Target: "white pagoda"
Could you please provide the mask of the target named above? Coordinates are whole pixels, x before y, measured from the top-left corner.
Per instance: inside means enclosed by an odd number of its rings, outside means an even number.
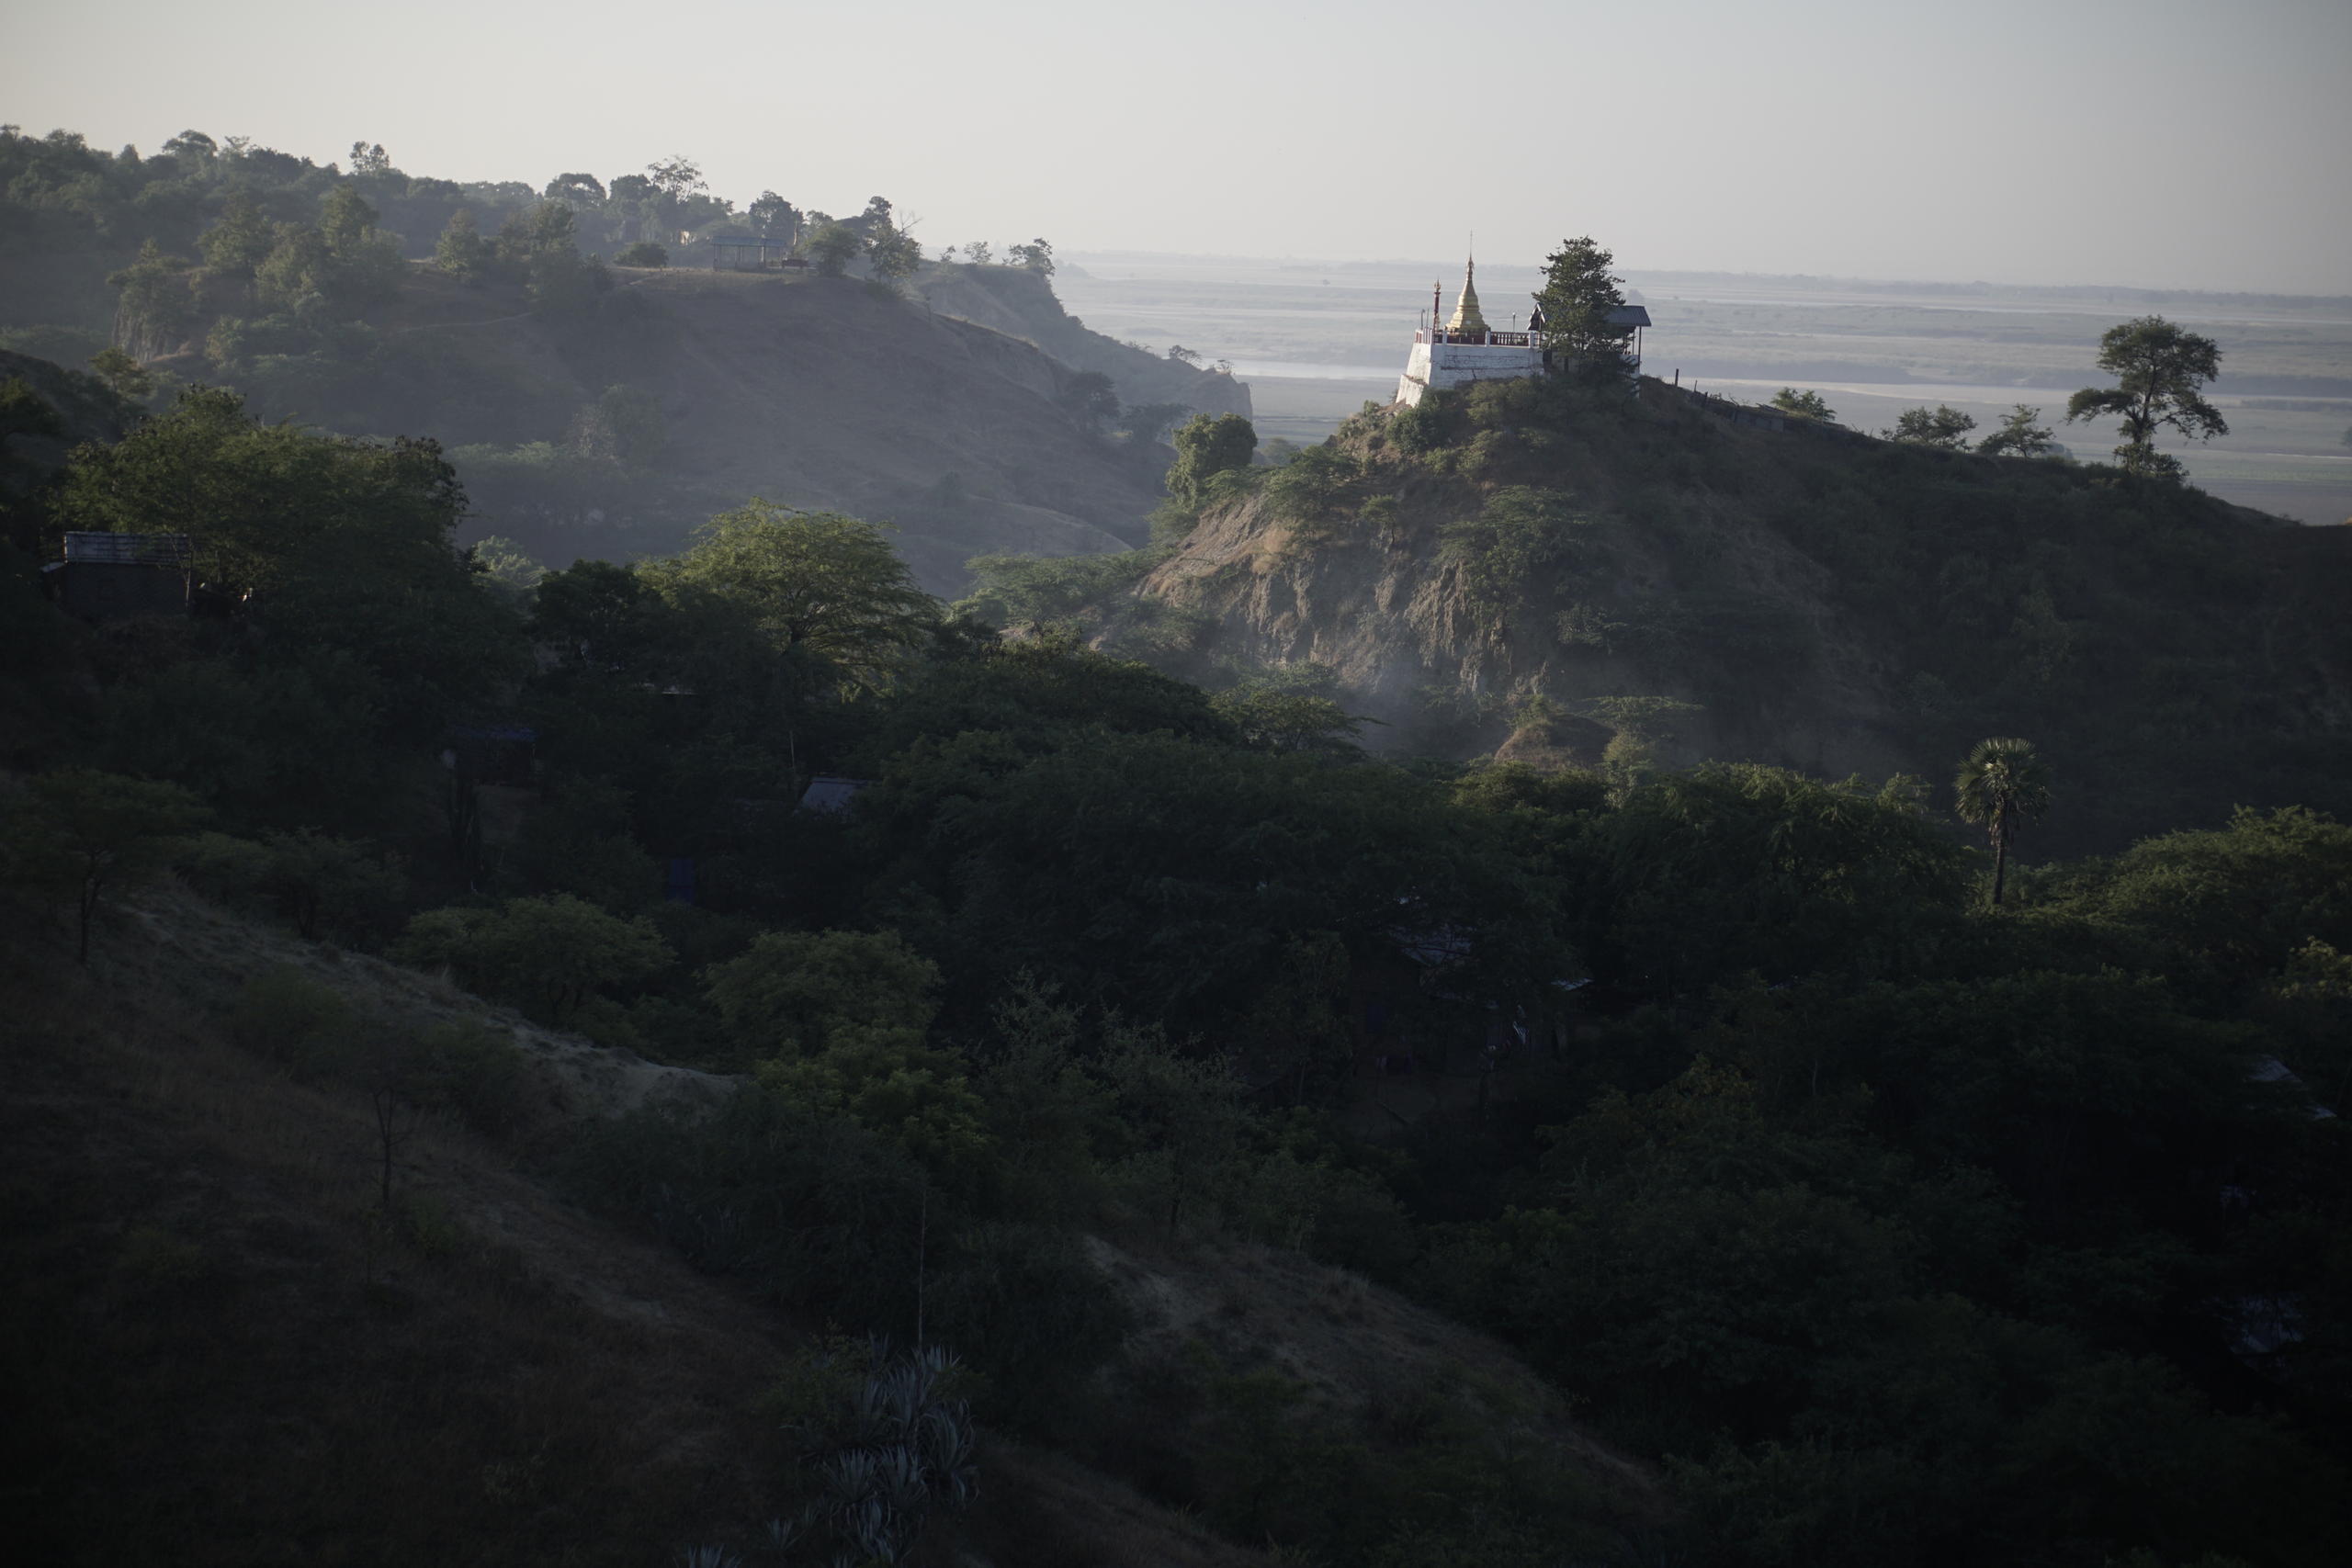
[[[1458,387],[1478,381],[1523,378],[1540,374],[1550,367],[1540,310],[1531,315],[1528,331],[1491,330],[1481,310],[1475,287],[1475,256],[1466,262],[1464,282],[1451,317],[1439,326],[1442,284],[1433,285],[1431,305],[1425,323],[1416,331],[1407,367],[1399,379],[1395,402],[1416,406],[1429,389]],[[1643,306],[1625,306],[1611,312],[1610,320],[1636,329],[1634,368],[1639,370],[1638,331],[1651,324]]]

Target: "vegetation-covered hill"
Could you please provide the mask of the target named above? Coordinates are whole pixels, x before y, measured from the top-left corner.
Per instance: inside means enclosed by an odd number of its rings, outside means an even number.
[[[669,548],[695,521],[752,496],[896,520],[919,575],[943,591],[961,584],[963,559],[989,550],[1083,555],[1140,538],[1166,455],[1154,437],[1186,409],[1247,410],[1247,392],[1231,380],[1091,333],[1054,303],[1042,247],[1033,266],[923,262],[890,224],[887,200],[842,224],[769,197],[742,215],[684,183],[563,175],[541,192],[514,182],[468,186],[407,175],[362,147],[349,170],[189,133],[152,157],[92,150],[68,132],[36,138],[0,129],[0,344],[77,367],[110,344],[129,353],[115,379],[141,400],[194,382],[235,388],[256,412],[351,435],[425,435],[453,453],[476,502],[472,532],[503,535],[555,561]],[[822,269],[863,277],[710,273],[710,239],[723,234],[842,242]],[[666,268],[659,243],[684,232],[698,267]],[[1125,405],[1146,410],[1150,427],[1123,437]],[[969,307],[929,308],[929,291]]]
[[[591,1115],[626,1110],[682,1083],[691,1104],[733,1086],[545,1030],[428,977],[301,940],[177,892],[163,892],[97,947],[87,975],[43,972],[50,934],[36,911],[0,896],[0,996],[14,1021],[1,1051],[0,1186],[10,1201],[0,1307],[12,1416],[0,1450],[20,1479],[8,1506],[11,1540],[44,1562],[652,1562],[708,1539],[755,1540],[801,1506],[781,1402],[828,1344],[820,1330],[688,1265],[661,1243],[583,1214],[536,1170]],[[961,1543],[998,1560],[1243,1568],[1261,1560],[1080,1462],[1008,1442],[984,1455],[983,1509],[961,1528]],[[363,1020],[456,1045],[451,1099],[396,1112],[389,1173],[368,1064],[334,1055],[334,1021]],[[1493,1353],[1457,1329],[1449,1352]]]
[[[2352,804],[2352,530],[2305,530],[2180,487],[2134,484],[2107,468],[1944,452],[1779,419],[1744,423],[1650,381],[1638,397],[1524,380],[1433,396],[1414,412],[1363,415],[1287,465],[1221,476],[1172,554],[1126,557],[1150,605],[1149,644],[1182,668],[1316,665],[1383,724],[1376,744],[1467,756],[1495,749],[1597,766],[1614,738],[1664,759],[1744,758],[1828,774],[1904,772],[1938,779],[1976,737],[2017,733],[2037,740],[2064,780],[2051,841],[2104,848],[2180,820],[2212,820],[2234,804]],[[1133,614],[1103,600],[1110,626]]]
[[[1225,668],[1214,693],[1050,627],[1001,636],[972,608],[1035,620],[1156,554],[995,562],[978,604],[951,612],[864,519],[739,506],[673,556],[547,571],[457,545],[467,496],[432,444],[343,439],[256,419],[228,392],[196,389],[9,498],[0,656],[0,1003],[11,1019],[5,1336],[37,1417],[8,1431],[44,1529],[99,1562],[165,1555],[192,1535],[221,1560],[513,1561],[544,1540],[582,1561],[647,1560],[695,1539],[759,1562],[1219,1562],[1254,1546],[1365,1567],[2335,1568],[2352,1497],[2352,1264],[2343,1105],[2352,1073],[2352,827],[2303,807],[2181,817],[2108,859],[2055,863],[2030,830],[2005,885],[1949,831],[1944,792],[1724,760],[1674,766],[1673,699],[1648,683],[1517,716],[1526,762],[1375,758],[1311,669]],[[2324,643],[2264,576],[2229,577],[2232,518],[2095,472],[1829,445],[1747,451],[1746,434],[1546,383],[1381,419],[1262,473],[1241,419],[1179,431],[1170,524],[1287,518],[1301,556],[1410,561],[1469,660],[1545,647],[1545,667],[1679,656],[1693,694],[1756,689],[1669,616],[1622,655],[1611,605],[1713,592],[1745,656],[1883,678],[1844,641],[2027,692],[2097,653],[1996,597],[1990,635],[1866,599],[1920,580],[1929,540],[1973,542],[1987,595],[2098,590],[2272,665],[2301,734],[2324,732]],[[47,597],[28,549],[73,528],[188,535],[198,615],[148,594]],[[252,1502],[172,1459],[193,1448],[287,1483]],[[1183,652],[1184,615],[1133,596],[1118,633]],[[2179,722],[2250,746],[2216,675]],[[78,419],[25,379],[2,383],[19,419]],[[2122,663],[2123,720],[2154,726],[2147,676]],[[2220,609],[2269,608],[2253,652]],[[1819,605],[1819,647],[1771,612]],[[1576,723],[1614,731],[1587,768]],[[1593,518],[1555,492],[1591,474]],[[2098,779],[2069,753],[2059,798]]]

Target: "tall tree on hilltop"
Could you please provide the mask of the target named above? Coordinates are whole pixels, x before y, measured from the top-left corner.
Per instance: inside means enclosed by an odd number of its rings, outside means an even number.
[[[903,281],[920,269],[923,260],[922,246],[908,231],[884,219],[869,231],[866,246],[869,265],[876,277],[894,284]]]
[[[2013,738],[1995,738],[1979,742],[1961,767],[1954,784],[1958,813],[1963,820],[1984,829],[1996,857],[1992,902],[1996,907],[2003,901],[2007,860],[2018,830],[2047,811],[2051,798],[2047,768],[2030,741]]]
[[[1054,274],[1056,267],[1050,244],[1041,236],[1025,244],[1015,244],[1009,248],[1012,264],[1048,278]]]
[[[795,207],[772,190],[765,190],[747,207],[745,215],[760,236],[789,243],[797,237],[803,217]]]
[[[2102,335],[2098,367],[2118,377],[2119,386],[2109,389],[2084,388],[2070,398],[2066,418],[2069,423],[2111,413],[2121,420],[2125,442],[2114,450],[2121,468],[2135,477],[2177,482],[2185,475],[2180,460],[2155,449],[2157,432],[2169,426],[2187,438],[2205,440],[2229,434],[2225,419],[2200,395],[2203,385],[2218,376],[2221,353],[2214,340],[2190,333],[2157,315],[2117,324]]]
[[[1611,313],[1626,305],[1618,278],[1611,274],[1614,255],[1588,236],[1566,241],[1546,261],[1545,281],[1534,299],[1542,313],[1546,346],[1557,355],[1590,367],[1623,370],[1629,363],[1633,328],[1611,321]]]

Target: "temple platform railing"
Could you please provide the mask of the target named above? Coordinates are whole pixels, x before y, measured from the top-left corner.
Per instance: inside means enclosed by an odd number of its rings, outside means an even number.
[[[1479,346],[1501,346],[1542,348],[1543,333],[1524,332],[1456,332],[1442,330],[1434,332],[1424,329],[1416,331],[1414,342],[1419,344],[1457,344]]]

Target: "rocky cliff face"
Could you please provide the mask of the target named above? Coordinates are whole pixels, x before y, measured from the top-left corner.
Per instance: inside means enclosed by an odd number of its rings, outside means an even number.
[[[1361,416],[1296,468],[1238,478],[1137,592],[1192,619],[1198,664],[1326,665],[1377,728],[1374,746],[1590,765],[1622,735],[1666,762],[1745,758],[1831,774],[1912,773],[1939,784],[1975,739],[2015,732],[2039,740],[2067,779],[2051,835],[2080,846],[2218,816],[2236,803],[2352,807],[2352,531],[2301,529],[2188,491],[2132,490],[2105,469],[1932,452],[1813,431],[1735,427],[1653,386],[1637,400],[1519,382],[1442,399],[1429,412]]]
[[[1252,414],[1249,387],[1237,379],[1161,356],[1086,328],[1080,320],[1068,314],[1046,278],[1018,268],[954,265],[924,274],[917,287],[933,310],[1035,344],[1071,368],[1108,375],[1123,404],[1173,403],[1195,412]]]

